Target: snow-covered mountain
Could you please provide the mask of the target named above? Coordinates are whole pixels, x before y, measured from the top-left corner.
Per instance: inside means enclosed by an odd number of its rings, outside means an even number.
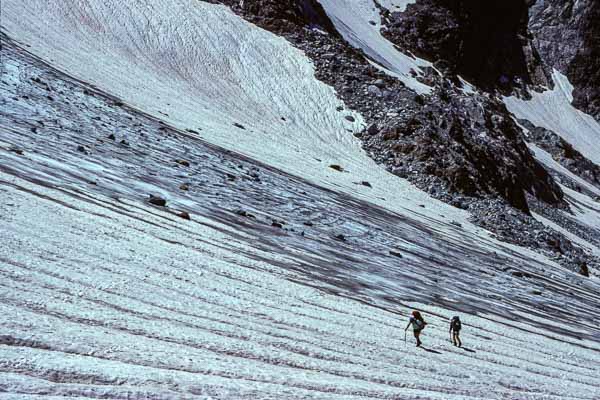
[[[256,0],[252,1],[146,0],[3,0],[0,99],[0,275],[0,399],[40,398],[365,399],[600,399],[600,178],[597,65],[594,18],[599,8],[594,1],[508,1],[487,7],[478,1],[414,0]],[[403,332],[411,309],[420,310],[428,322],[420,349]],[[463,319],[462,348],[451,346],[448,321],[455,314]]]

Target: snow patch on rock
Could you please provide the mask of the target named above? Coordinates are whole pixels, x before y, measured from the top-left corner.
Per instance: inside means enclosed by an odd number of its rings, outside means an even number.
[[[532,100],[525,100],[514,97],[505,97],[504,101],[509,111],[521,119],[526,119],[535,125],[540,126],[553,131],[560,136],[591,161],[600,164],[600,124],[589,115],[576,109],[572,104],[573,98],[573,87],[566,76],[554,69],[553,78],[556,88],[539,93],[531,92]]]
[[[412,58],[397,50],[393,44],[381,35],[380,31],[382,22],[379,10],[372,0],[359,1],[347,0],[320,0],[321,4],[342,36],[353,46],[363,50],[372,61],[374,65],[380,68],[385,72],[399,79],[412,89],[421,94],[432,92],[430,87],[417,81],[412,73],[420,73],[420,67],[428,67],[432,65],[428,62],[418,58]],[[389,2],[388,6],[393,3],[401,5],[409,2]]]

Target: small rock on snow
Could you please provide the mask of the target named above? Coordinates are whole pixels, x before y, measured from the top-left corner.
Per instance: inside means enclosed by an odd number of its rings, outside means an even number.
[[[149,199],[148,200],[149,203],[157,206],[166,207],[166,199],[163,198],[159,196],[150,195]]]

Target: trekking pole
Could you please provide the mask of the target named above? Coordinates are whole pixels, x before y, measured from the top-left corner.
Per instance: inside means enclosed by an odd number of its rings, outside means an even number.
[[[407,334],[405,329],[404,333],[405,332],[404,338],[405,348],[406,346],[407,336],[406,338]]]

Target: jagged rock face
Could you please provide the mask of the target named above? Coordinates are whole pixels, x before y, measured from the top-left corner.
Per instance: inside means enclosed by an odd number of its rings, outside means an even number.
[[[496,194],[508,201],[515,208],[528,212],[526,192],[550,204],[559,204],[563,197],[562,191],[545,170],[532,156],[528,150],[519,130],[503,105],[498,101],[482,95],[465,95],[448,84],[434,93],[423,105],[397,117],[379,124],[378,129],[370,129],[364,136],[365,148],[393,172],[412,181],[418,176],[429,176],[426,189],[434,195],[439,195],[442,188],[469,197],[483,197],[491,193]]]
[[[487,89],[499,88],[508,90],[514,86],[520,86],[524,83],[546,83],[548,74],[543,68],[537,52],[529,43],[527,36],[528,8],[528,0],[483,1],[479,0],[420,0],[413,4],[409,5],[406,11],[401,13],[397,12],[387,15],[389,23],[384,32],[388,38],[402,48],[431,61],[447,73],[460,75],[480,87]]]
[[[580,109],[592,115],[600,121],[600,2],[596,0],[538,0],[530,7],[529,29],[532,35],[534,44],[543,58],[545,63],[567,75],[571,83],[575,86],[574,97],[574,105]]]

